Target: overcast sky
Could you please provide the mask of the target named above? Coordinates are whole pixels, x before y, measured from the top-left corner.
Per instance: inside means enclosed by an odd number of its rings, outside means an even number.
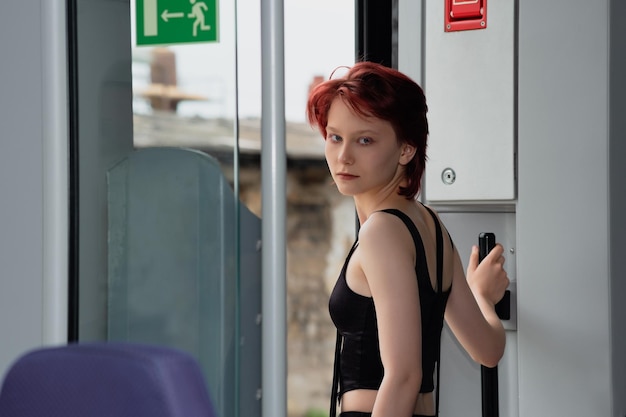
[[[349,65],[354,62],[354,0],[284,0],[285,75],[285,96],[286,116],[288,121],[304,121],[304,108],[309,85],[315,74],[327,77],[336,66]],[[204,95],[210,98],[209,103],[180,103],[179,112],[184,115],[219,116],[231,117],[234,113],[235,81],[234,75],[235,23],[234,0],[219,0],[220,25],[219,32],[220,40],[216,43],[169,46],[176,52],[178,82],[181,89],[185,92]],[[238,6],[237,22],[239,61],[239,117],[260,117],[261,105],[261,83],[260,0],[237,0]],[[134,55],[148,55],[151,47],[134,47]],[[135,41],[133,24],[133,46]]]

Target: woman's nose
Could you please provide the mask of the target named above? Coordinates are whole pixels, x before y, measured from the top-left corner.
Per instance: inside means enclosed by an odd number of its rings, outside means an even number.
[[[338,160],[342,163],[346,164],[350,164],[353,162],[353,158],[350,151],[348,146],[344,143],[340,150],[338,157]]]

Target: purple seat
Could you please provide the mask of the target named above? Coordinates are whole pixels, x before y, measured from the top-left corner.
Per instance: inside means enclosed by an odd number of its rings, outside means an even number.
[[[0,416],[5,417],[171,417],[215,417],[214,411],[203,376],[195,359],[188,354],[171,348],[149,345],[122,343],[86,343],[38,349],[22,356],[13,364],[7,373],[0,392]]]

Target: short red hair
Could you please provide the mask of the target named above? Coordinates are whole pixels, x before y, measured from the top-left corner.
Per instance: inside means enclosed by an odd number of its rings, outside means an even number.
[[[325,139],[330,106],[334,99],[340,96],[356,113],[366,117],[374,117],[390,122],[400,143],[406,143],[416,148],[416,155],[405,167],[406,187],[400,187],[399,194],[411,200],[419,193],[426,160],[426,153],[428,130],[426,99],[422,88],[407,76],[397,70],[371,62],[359,62],[349,69],[345,76],[328,80],[318,85],[310,92],[307,104],[307,115],[310,125],[317,126]]]

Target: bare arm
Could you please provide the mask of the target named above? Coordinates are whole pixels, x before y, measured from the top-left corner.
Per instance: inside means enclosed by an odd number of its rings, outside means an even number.
[[[501,299],[508,284],[509,280],[503,266],[504,262],[502,246],[498,244],[479,265],[478,260],[478,247],[473,247],[469,262],[466,280],[458,254],[455,249],[454,272],[452,288],[446,309],[445,317],[446,321],[460,343],[475,361],[488,367],[496,366],[504,353],[505,343],[505,335],[503,326],[495,311],[495,304]]]
[[[421,363],[421,323],[418,287],[414,267],[415,257],[412,240],[404,225],[397,218],[382,214],[375,214],[364,225],[359,234],[359,249],[362,269],[375,303],[378,324],[380,352],[384,370],[384,376],[373,409],[372,416],[412,416],[421,383],[422,376]]]

